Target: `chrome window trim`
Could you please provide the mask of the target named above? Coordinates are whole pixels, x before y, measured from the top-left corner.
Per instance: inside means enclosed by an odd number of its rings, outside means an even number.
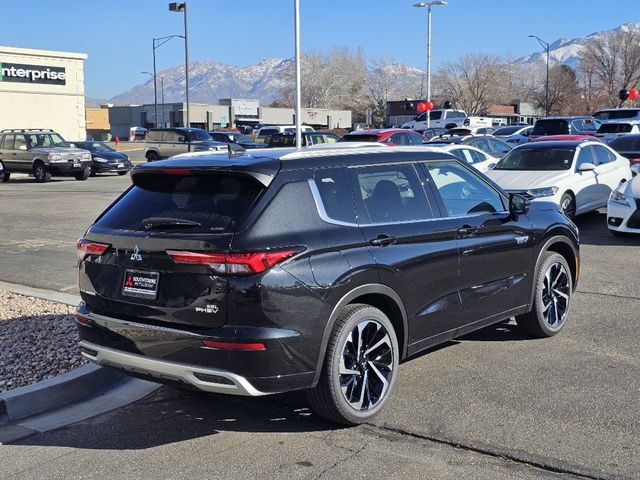
[[[472,218],[484,215],[500,215],[509,214],[508,210],[486,213],[479,213],[467,215],[459,215],[443,217],[434,216],[433,218],[412,220],[396,222],[382,222],[361,224],[341,221],[330,218],[326,212],[318,189],[314,178],[309,178],[307,181],[312,193],[318,214],[323,221],[327,223],[341,226],[354,227],[371,227],[392,225],[413,224],[428,222],[448,220],[449,219]],[[358,218],[356,212],[356,221]]]

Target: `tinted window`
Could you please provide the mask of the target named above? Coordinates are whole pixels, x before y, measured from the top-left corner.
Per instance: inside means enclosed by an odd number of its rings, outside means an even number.
[[[350,223],[356,223],[351,185],[348,176],[347,170],[343,168],[329,168],[317,170],[314,178],[316,187],[320,196],[323,208],[328,218],[339,221]]]
[[[449,216],[462,216],[474,214],[501,212],[505,210],[501,195],[483,180],[459,164],[452,162],[438,162],[425,164],[429,172],[444,204]]]
[[[496,135],[511,135],[519,131],[522,127],[521,126],[517,126],[515,127],[502,127],[496,130],[493,134]]]
[[[433,214],[427,203],[426,197],[414,167],[409,164],[356,168],[356,190],[359,194],[370,221],[362,219],[361,223],[390,223],[433,218]]]
[[[576,162],[576,169],[579,169],[582,165],[586,163],[590,163],[596,165],[596,162],[594,158],[593,151],[593,147],[588,146],[581,148],[581,149]]]
[[[441,119],[442,115],[442,111],[431,111],[429,115],[430,120],[437,120]]]
[[[537,135],[550,135],[569,134],[569,124],[567,120],[561,119],[540,119],[542,120],[537,120],[532,130],[532,134]]]
[[[633,127],[631,124],[623,123],[611,123],[609,124],[602,124],[598,129],[597,133],[630,133]]]
[[[640,150],[640,136],[626,136],[614,140],[608,145],[612,148],[617,151],[623,151]]]
[[[214,140],[227,143],[229,143],[233,140],[231,138],[224,134],[218,133],[212,133],[211,135]]]
[[[592,116],[600,120],[617,119],[626,119],[635,118],[640,116],[640,110],[636,109],[622,110],[615,109],[617,110],[605,110],[596,113]]]
[[[527,148],[519,147],[511,151],[497,163],[493,170],[531,170],[535,171],[554,170],[566,170],[570,168],[574,157],[575,149],[571,148]]]
[[[377,142],[379,137],[374,134],[347,134],[340,139],[340,142]]]
[[[195,129],[197,130],[191,130],[189,133],[189,140],[192,141],[210,141],[213,139],[212,138],[209,133],[203,130],[199,130]]]
[[[402,133],[398,133],[393,135],[384,142],[387,143],[392,143],[396,145],[408,145],[412,144],[407,134]]]
[[[205,175],[163,175],[147,174],[134,177],[135,185],[110,209],[97,222],[98,226],[113,229],[144,231],[143,219],[156,217],[195,221],[202,225],[179,229],[180,234],[199,233],[219,233],[232,231],[262,190],[262,185],[249,177],[213,174]],[[166,227],[168,231],[172,228]]]
[[[616,160],[616,156],[611,152],[604,147],[600,146],[592,146],[595,152],[598,164],[604,164],[612,162]]]

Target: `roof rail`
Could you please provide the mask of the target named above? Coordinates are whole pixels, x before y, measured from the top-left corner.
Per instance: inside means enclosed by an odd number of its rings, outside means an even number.
[[[9,133],[7,132],[16,133],[22,133],[35,131],[44,132],[54,132],[54,130],[52,129],[38,128],[29,128],[25,129],[4,129],[0,130],[1,133]]]

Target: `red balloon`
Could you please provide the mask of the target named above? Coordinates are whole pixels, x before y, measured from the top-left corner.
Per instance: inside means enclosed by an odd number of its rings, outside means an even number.
[[[434,107],[434,105],[432,101],[428,101],[424,103],[425,107],[425,110],[431,111]]]
[[[417,105],[417,111],[421,113],[427,110],[425,102],[419,102]]]
[[[635,100],[638,98],[639,94],[638,90],[635,88],[630,88],[628,92],[628,98],[631,100]]]

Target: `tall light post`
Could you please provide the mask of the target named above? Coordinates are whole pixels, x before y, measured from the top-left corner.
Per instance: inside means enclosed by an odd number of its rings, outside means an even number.
[[[185,53],[185,84],[186,90],[185,92],[186,108],[185,128],[189,128],[190,124],[189,119],[189,87],[188,56],[188,33],[187,10],[187,2],[173,2],[169,4],[169,10],[173,12],[182,12],[184,15],[184,31]]]
[[[436,1],[424,2],[420,2],[413,4],[413,7],[422,8],[427,8],[427,101],[431,101],[431,18],[432,6],[442,6],[447,5],[446,1],[434,0]],[[430,128],[430,112],[427,112],[427,128]]]
[[[141,72],[141,74],[148,74],[153,79],[154,83],[154,116],[155,114],[154,121],[154,127],[158,127],[157,103],[156,82],[156,75],[150,72],[144,71]]]
[[[164,85],[163,78],[164,77],[160,76],[161,90],[161,95],[162,115],[161,114],[162,123],[161,121],[162,126],[164,126],[165,114],[165,108],[164,89]]]
[[[539,43],[546,51],[546,71],[545,94],[545,116],[549,117],[549,67],[550,57],[549,59],[550,51],[549,53],[550,43],[546,42],[539,37],[535,35],[528,35],[529,38],[535,38]]]
[[[181,35],[170,35],[165,37],[153,38],[153,69],[154,91],[154,111],[155,119],[154,121],[157,127],[158,112],[157,107],[158,104],[157,99],[157,81],[156,58],[156,49],[158,48],[173,38],[185,38]],[[147,71],[142,73],[148,73]]]
[[[294,14],[295,48],[295,75],[296,87],[295,108],[296,144],[296,148],[299,149],[302,147],[301,116],[301,85],[300,62],[300,44],[299,11],[299,0],[294,0]]]

